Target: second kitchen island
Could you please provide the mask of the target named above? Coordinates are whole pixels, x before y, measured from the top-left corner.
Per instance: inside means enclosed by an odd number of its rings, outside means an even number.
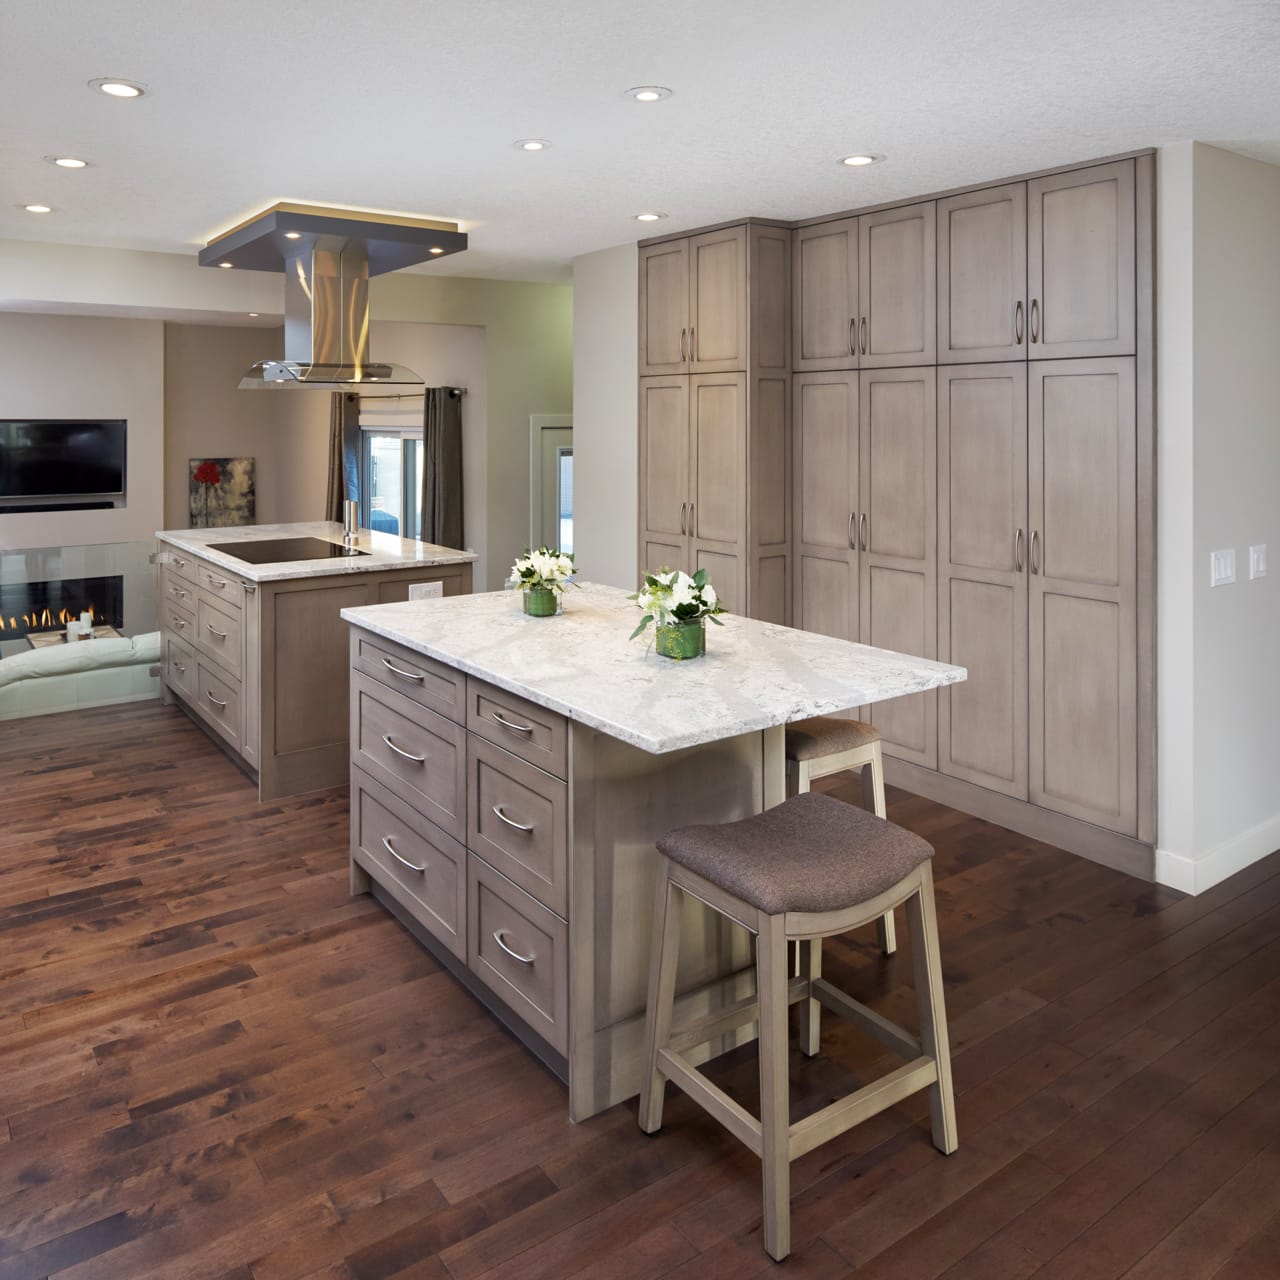
[[[623,591],[589,584],[566,593],[565,613],[551,618],[527,617],[515,592],[342,610],[351,628],[351,860],[353,892],[373,893],[569,1084],[570,1116],[579,1121],[637,1093],[648,969],[656,838],[679,824],[735,820],[782,802],[785,793],[784,726],[794,720],[846,710],[964,680],[964,669],[733,616],[708,627],[707,656],[681,664],[659,657],[644,640],[627,640],[640,615]],[[712,912],[684,912],[676,1021],[730,1005],[751,991],[751,936]]]

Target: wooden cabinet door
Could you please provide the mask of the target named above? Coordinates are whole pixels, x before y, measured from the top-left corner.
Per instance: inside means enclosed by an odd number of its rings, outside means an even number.
[[[860,301],[858,342],[861,368],[876,368],[933,365],[936,351],[936,203],[931,201],[860,216],[859,221],[859,290]]]
[[[1019,362],[977,367],[938,368],[938,658],[968,668],[964,683],[939,690],[939,771],[1026,800],[1027,792],[1027,364]]]
[[[860,373],[861,499],[859,546],[861,554],[861,641],[927,659],[936,657],[936,379],[933,367]],[[871,705],[866,716],[881,731],[887,752],[934,769],[937,765],[937,706],[936,689]]]
[[[858,258],[858,218],[848,218],[797,229],[793,244],[793,370],[815,371],[857,367],[857,323],[859,315]]]
[[[640,496],[639,500],[640,572],[665,567],[688,569],[688,515],[690,486],[689,378],[687,376],[640,378],[639,431]]]
[[[1136,541],[1136,438],[1134,361],[1125,359],[1033,363],[1029,385],[1030,653],[1030,797],[1034,803],[1130,835],[1137,833]]]
[[[938,364],[965,362],[995,362],[1027,358],[1026,266],[1026,184],[1016,183],[950,197],[938,202],[937,281]]]
[[[691,373],[703,373],[745,370],[747,366],[747,296],[746,273],[747,245],[746,226],[694,236],[689,240],[690,326],[688,345]]]
[[[689,241],[682,239],[641,248],[639,258],[639,363],[641,376],[688,372],[687,345],[688,341],[690,284],[689,269]]]
[[[705,568],[726,609],[735,613],[745,613],[747,558],[745,505],[747,490],[746,445],[746,375],[741,373],[695,375],[689,379],[689,434],[692,481],[688,522],[692,571]]]
[[[1126,355],[1135,353],[1135,161],[1126,160],[1034,180],[1028,183],[1029,357],[1033,359]]]
[[[857,641],[859,596],[857,539],[859,492],[858,374],[851,372],[798,374],[793,380],[793,500],[795,551],[793,582],[793,620],[796,627],[851,641]]]

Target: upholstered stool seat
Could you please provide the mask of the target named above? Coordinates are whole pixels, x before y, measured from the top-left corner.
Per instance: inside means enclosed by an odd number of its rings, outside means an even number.
[[[785,735],[786,756],[789,760],[808,761],[881,742],[881,735],[873,725],[855,720],[846,720],[835,717],[814,717],[807,720],[794,722],[786,726]]]
[[[665,1082],[671,1080],[762,1159],[765,1249],[777,1261],[790,1253],[790,1161],[920,1090],[929,1090],[933,1143],[946,1154],[956,1150],[957,1141],[931,867],[933,850],[924,840],[867,811],[820,794],[805,793],[761,814],[732,823],[677,828],[658,842],[658,871],[639,1113],[640,1128],[652,1134],[661,1128]],[[911,932],[913,969],[920,1019],[918,1038],[822,979],[820,939],[857,927],[905,903]],[[684,898],[692,897],[756,934],[756,993],[677,1028],[671,1027]],[[852,1020],[908,1061],[902,1066],[792,1124],[787,1090],[789,1005],[800,1005],[800,1048],[809,1054],[818,1051],[822,1007]],[[753,1021],[759,1028],[761,1116],[758,1120],[702,1073],[689,1053]],[[802,943],[803,973],[793,977],[788,948]]]

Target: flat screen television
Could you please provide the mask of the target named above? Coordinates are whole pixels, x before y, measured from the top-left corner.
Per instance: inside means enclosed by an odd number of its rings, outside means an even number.
[[[0,420],[0,510],[60,506],[120,506],[125,494],[127,421],[51,419],[47,420]]]

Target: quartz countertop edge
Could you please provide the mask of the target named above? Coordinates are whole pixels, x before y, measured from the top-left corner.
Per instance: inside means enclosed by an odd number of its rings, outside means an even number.
[[[343,526],[337,522],[320,521],[188,530],[162,530],[155,533],[156,540],[198,556],[248,581],[263,582],[375,572],[398,569],[472,563],[478,558],[475,552],[463,551],[365,529],[359,530],[355,546],[370,554],[353,557],[252,564],[211,549],[209,544],[289,538],[313,537],[336,544],[342,542]]]
[[[707,656],[680,663],[657,655],[647,639],[627,640],[640,616],[625,591],[588,583],[566,595],[565,613],[553,618],[531,618],[522,613],[518,592],[510,591],[342,609],[341,617],[349,623],[647,752],[663,754],[963,681],[968,673],[962,668],[726,614],[721,627],[707,626]]]

